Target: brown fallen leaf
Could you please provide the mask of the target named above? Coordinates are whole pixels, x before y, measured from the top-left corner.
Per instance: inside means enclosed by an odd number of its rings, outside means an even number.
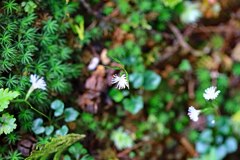
[[[106,88],[107,84],[105,77],[106,72],[104,66],[100,65],[98,65],[97,69],[92,74],[86,81],[85,86],[86,90],[83,94],[79,96],[77,100],[77,104],[85,111],[92,113],[97,113],[99,106],[101,102],[101,97]]]
[[[32,151],[35,148],[37,141],[33,136],[26,134],[28,135],[23,135],[17,145],[18,151],[20,151],[21,154],[26,157],[29,156]]]

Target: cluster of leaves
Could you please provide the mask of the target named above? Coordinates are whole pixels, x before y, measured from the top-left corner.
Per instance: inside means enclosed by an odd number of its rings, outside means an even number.
[[[6,109],[7,109],[10,103],[10,101],[19,96],[19,93],[15,91],[9,91],[9,89],[0,89],[0,115],[1,113],[0,122],[0,135],[4,133],[4,134],[8,134],[12,132],[16,127],[17,126],[15,122],[16,120],[13,115],[11,115],[7,112],[2,112]]]
[[[67,122],[72,122],[76,120],[79,114],[79,112],[77,111],[72,107],[65,108],[64,103],[60,100],[56,99],[58,100],[54,100],[51,104],[51,108],[54,112],[54,119],[58,117],[64,119],[64,122],[69,123]],[[44,121],[43,120],[42,118],[38,118],[33,121],[32,130],[36,135],[43,134],[43,133],[47,136],[53,136],[54,128],[55,128],[53,124],[58,123],[58,122],[56,119],[52,124],[48,126],[43,126]],[[55,132],[55,136],[59,135],[63,136],[67,134],[69,130],[69,128],[65,125],[58,127],[58,128]]]
[[[44,77],[48,87],[48,93],[52,92],[56,93],[65,94],[71,92],[71,85],[69,82],[70,79],[79,75],[79,64],[73,64],[71,58],[73,50],[67,45],[66,34],[71,24],[70,19],[66,15],[72,13],[76,10],[77,4],[73,3],[66,4],[65,2],[61,2],[49,1],[45,3],[36,1],[30,1],[20,4],[12,0],[8,0],[1,3],[1,7],[3,10],[0,15],[1,24],[0,33],[0,50],[2,50],[0,65],[0,87],[12,89],[20,92],[22,97],[24,97],[30,85],[29,78],[28,76],[33,73]],[[41,92],[35,91],[30,101],[36,104],[44,105],[48,100],[49,94],[45,92]],[[50,8],[48,15],[39,15],[38,11],[46,11]]]
[[[206,155],[210,153],[212,149],[214,149],[216,153],[215,155],[217,160],[218,159],[222,159],[228,154],[232,153],[236,151],[238,147],[238,143],[236,138],[231,134],[232,132],[230,122],[228,118],[223,116],[217,121],[215,126],[211,122],[211,121],[213,117],[209,115],[208,120],[208,128],[204,129],[201,133],[197,139],[196,144],[196,150],[202,155]]]
[[[45,79],[47,86],[47,92],[37,90],[33,92],[28,101],[35,107],[41,110],[48,106],[53,97],[70,93],[72,89],[70,81],[73,78],[78,76],[80,72],[81,64],[77,63],[78,59],[73,56],[74,49],[68,41],[67,35],[71,35],[73,40],[75,37],[71,31],[72,19],[70,15],[74,13],[78,7],[78,2],[73,2],[67,3],[64,1],[57,2],[52,0],[46,2],[35,0],[29,0],[21,2],[14,0],[5,0],[0,2],[0,6],[1,10],[0,15],[0,48],[1,52],[0,59],[0,88],[8,88],[6,89],[0,89],[0,134],[7,134],[0,143],[3,149],[0,153],[2,159],[21,159],[21,154],[15,148],[20,136],[18,131],[12,132],[17,127],[23,133],[32,129],[44,119],[39,118],[37,122],[34,119],[34,112],[29,109],[25,102],[18,102],[14,103],[9,106],[10,101],[17,97],[24,98],[31,84],[29,78],[29,74],[37,74]],[[66,122],[73,121],[79,113],[70,107],[65,109],[64,113]],[[54,129],[50,126],[46,130],[46,134],[51,135],[50,131]],[[66,125],[57,132],[60,136]],[[76,116],[72,117],[69,115],[74,112]],[[4,145],[5,141],[10,145]],[[11,115],[13,112],[18,114]],[[8,154],[9,148],[11,150]]]

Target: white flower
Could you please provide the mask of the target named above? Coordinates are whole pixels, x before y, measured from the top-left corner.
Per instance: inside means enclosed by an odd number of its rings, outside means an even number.
[[[26,100],[28,99],[30,95],[35,89],[39,89],[46,90],[46,83],[43,78],[44,77],[39,77],[39,76],[35,74],[33,75],[34,74],[30,75],[30,81],[32,84],[27,93],[25,99]]]
[[[196,109],[192,106],[188,108],[188,116],[189,116],[191,120],[196,121],[194,122],[198,121],[198,117],[201,111],[202,110],[198,110]]]
[[[201,19],[202,13],[200,10],[200,3],[190,2],[192,1],[187,1],[185,2],[184,3],[184,11],[181,13],[180,18],[182,22],[188,24],[197,22],[200,17]]]
[[[216,90],[217,88],[213,86],[210,87],[206,89],[204,95],[203,93],[203,97],[207,100],[212,100],[216,99],[219,93],[220,93],[219,89],[217,92]]]
[[[46,90],[46,83],[43,78],[44,77],[39,77],[38,75],[34,74],[35,75],[30,75],[30,81],[32,84],[31,88],[34,89],[32,90],[39,89]]]
[[[125,89],[126,86],[129,90],[129,83],[127,79],[125,74],[124,74],[120,76],[116,75],[113,75],[112,81],[112,85],[113,84],[117,83],[116,88],[119,89]]]

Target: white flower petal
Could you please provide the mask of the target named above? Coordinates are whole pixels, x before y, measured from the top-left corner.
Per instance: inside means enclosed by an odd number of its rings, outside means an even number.
[[[191,120],[196,121],[194,122],[198,121],[198,117],[201,111],[202,110],[198,110],[196,109],[192,106],[188,108],[188,116],[189,116]]]
[[[212,87],[207,88],[204,93],[203,96],[206,100],[212,100],[216,99],[220,92],[219,90],[216,91],[217,88],[214,86],[210,86]]]
[[[30,75],[30,81],[32,84],[33,89],[39,89],[46,90],[46,83],[43,78],[44,77],[39,77],[38,75],[34,74],[35,75]]]
[[[129,83],[127,79],[125,74],[124,74],[120,76],[116,75],[113,75],[112,82],[112,84],[115,84],[116,82],[116,88],[119,89],[125,89],[126,86],[129,90]]]

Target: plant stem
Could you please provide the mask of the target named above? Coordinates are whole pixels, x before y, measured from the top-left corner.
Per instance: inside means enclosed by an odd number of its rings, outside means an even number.
[[[218,105],[215,105],[212,101],[211,105],[212,103],[212,108],[214,109],[216,116],[220,116],[221,115],[219,110],[217,106]]]
[[[31,86],[28,91],[25,98],[25,100],[26,102],[28,98],[33,91],[35,89]]]
[[[27,104],[31,109],[43,116],[48,119],[51,124],[51,119],[43,113],[32,106],[27,100],[22,99],[18,99],[16,100],[11,101],[14,102],[23,102]]]

